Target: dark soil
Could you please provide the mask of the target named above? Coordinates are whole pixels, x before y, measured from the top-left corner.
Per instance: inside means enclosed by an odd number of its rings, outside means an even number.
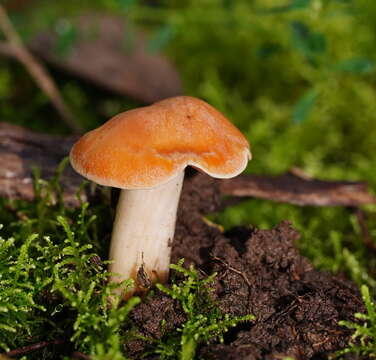
[[[355,284],[327,273],[315,271],[308,260],[300,255],[294,244],[299,238],[298,232],[286,221],[271,230],[262,230],[240,227],[223,234],[218,228],[203,221],[202,214],[216,210],[219,205],[219,193],[210,178],[197,178],[193,176],[185,183],[178,219],[176,234],[173,245],[172,262],[176,263],[182,256],[190,263],[194,263],[206,274],[218,272],[215,283],[215,298],[223,312],[233,315],[253,314],[256,318],[254,322],[240,325],[227,333],[224,344],[204,344],[199,350],[198,358],[210,360],[219,359],[253,360],[260,359],[281,359],[285,356],[290,356],[296,359],[326,359],[329,354],[348,345],[351,333],[345,328],[338,325],[339,320],[354,320],[353,314],[364,309]],[[185,315],[178,303],[161,293],[157,292],[133,311],[132,320],[139,330],[141,334],[149,338],[159,338],[185,321]],[[129,343],[130,358],[136,358],[147,349],[148,344],[140,340]],[[161,320],[165,319],[165,326],[161,328]]]

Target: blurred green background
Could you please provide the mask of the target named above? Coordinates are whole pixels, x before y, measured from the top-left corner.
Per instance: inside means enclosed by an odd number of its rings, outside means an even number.
[[[26,43],[42,30],[53,28],[58,36],[57,52],[63,59],[79,35],[75,25],[77,17],[89,11],[114,14],[123,18],[129,26],[124,33],[124,43],[132,40],[132,32],[144,31],[148,52],[167,55],[181,76],[185,94],[202,98],[226,114],[248,138],[251,143],[253,158],[246,172],[257,174],[281,174],[293,167],[300,167],[307,175],[322,179],[367,180],[372,191],[376,189],[376,72],[376,2],[372,0],[169,0],[152,1],[121,0],[7,0],[5,4],[18,31]],[[337,272],[345,272],[360,283],[366,283],[375,290],[375,259],[362,244],[360,230],[354,215],[348,209],[301,207],[258,200],[250,200],[218,214],[212,214],[211,218],[226,228],[241,224],[270,228],[284,219],[288,219],[303,233],[298,245],[317,267]],[[43,132],[69,134],[69,130],[22,66],[11,59],[0,57],[0,119]],[[127,97],[114,95],[53,67],[51,72],[68,104],[85,130],[94,128],[118,112],[141,105],[139,101]],[[376,207],[370,206],[366,208],[368,225],[374,240],[376,233]]]

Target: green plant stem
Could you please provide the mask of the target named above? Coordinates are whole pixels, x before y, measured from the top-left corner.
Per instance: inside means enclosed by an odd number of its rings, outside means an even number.
[[[191,360],[195,358],[195,355],[197,346],[197,342],[194,338],[193,336],[189,337],[185,337],[183,334],[182,343],[182,350],[180,356],[180,360]]]

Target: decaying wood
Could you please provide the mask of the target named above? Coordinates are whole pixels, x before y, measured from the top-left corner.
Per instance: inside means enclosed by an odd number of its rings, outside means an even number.
[[[307,179],[291,174],[286,174],[277,176],[253,175],[242,175],[236,178],[227,180],[222,180],[220,183],[221,192],[226,195],[237,197],[252,197],[281,202],[294,204],[302,206],[306,205],[321,206],[357,206],[376,202],[376,198],[368,192],[368,185],[364,182],[332,181],[324,181],[312,179]]]
[[[42,178],[49,179],[54,175],[57,167],[63,158],[67,156],[75,138],[71,137],[66,138],[36,133],[21,127],[0,122],[0,195],[12,198],[32,199],[34,195],[32,168],[36,167],[40,169]],[[353,207],[376,202],[376,198],[368,192],[367,184],[363,182],[325,181],[306,179],[290,174],[278,176],[241,175],[234,179],[222,180],[217,180],[222,195],[231,197],[244,198],[252,197],[300,205],[329,206],[340,205]],[[75,195],[83,179],[68,166],[61,176],[61,182],[64,189],[65,200],[69,206],[77,204]],[[201,173],[196,176],[206,176]]]
[[[67,138],[36,133],[25,129],[21,127],[0,122],[0,195],[11,198],[31,200],[34,196],[33,179],[33,168],[40,169],[42,179],[48,179],[54,176],[57,167],[62,160],[69,152],[70,148],[73,144],[74,138]],[[73,205],[77,203],[75,194],[82,180],[79,176],[75,174],[71,168],[67,167],[62,175],[61,182],[65,191],[65,199],[67,203]]]
[[[80,133],[82,129],[77,124],[72,113],[64,101],[57,87],[57,86],[45,67],[34,57],[24,45],[21,39],[9,18],[6,10],[4,6],[0,4],[0,29],[3,33],[6,39],[6,42],[0,42],[0,53],[7,56],[11,56],[15,58],[24,65],[24,66],[41,89],[47,95],[65,123],[71,129],[73,133]]]
[[[182,89],[179,75],[170,62],[164,57],[159,54],[155,54],[148,50],[147,42],[142,34],[134,29],[120,17],[91,13],[79,17],[73,24],[78,34],[65,56],[60,56],[56,53],[58,37],[55,31],[47,31],[37,36],[30,44],[31,49],[44,60],[64,70],[115,93],[128,96],[145,103],[152,103],[165,98],[182,94]]]

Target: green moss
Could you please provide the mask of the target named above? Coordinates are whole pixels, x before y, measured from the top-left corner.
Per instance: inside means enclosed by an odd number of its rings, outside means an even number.
[[[358,355],[365,356],[368,358],[372,358],[376,357],[376,307],[371,297],[367,286],[363,285],[361,289],[362,296],[366,310],[366,313],[356,313],[355,317],[360,321],[356,323],[354,322],[342,321],[338,324],[354,330],[352,337],[352,341],[348,347],[336,354],[336,357],[344,355],[348,353],[354,353]]]
[[[119,285],[108,283],[109,274],[105,269],[106,263],[102,263],[93,249],[92,233],[96,219],[95,215],[90,214],[87,203],[83,203],[78,210],[65,209],[61,201],[58,177],[48,183],[37,178],[36,185],[37,196],[35,202],[23,205],[22,209],[16,215],[22,218],[7,225],[12,229],[13,236],[8,239],[0,239],[0,345],[3,350],[20,347],[35,342],[62,338],[68,342],[74,342],[75,348],[92,355],[97,359],[125,359],[122,348],[125,335],[123,328],[128,313],[140,300],[136,297],[131,298],[126,304],[120,303],[119,297],[113,294],[116,287],[125,288],[131,284],[129,280]],[[43,354],[46,359],[54,358],[53,354]],[[111,307],[108,301],[111,294]],[[41,358],[39,352],[35,358]]]
[[[202,278],[197,270],[191,265],[189,269],[183,268],[184,258],[178,264],[169,266],[174,270],[179,273],[183,274],[184,280],[177,283],[173,279],[171,288],[157,283],[157,288],[180,302],[181,306],[187,317],[187,321],[179,328],[171,334],[156,342],[154,353],[159,355],[161,359],[172,359],[189,360],[195,358],[196,349],[199,344],[211,341],[217,339],[223,343],[223,335],[229,328],[237,325],[241,322],[254,320],[254,316],[250,315],[239,317],[231,317],[227,314],[223,314],[211,298],[211,285],[216,275],[215,273],[206,278]]]

